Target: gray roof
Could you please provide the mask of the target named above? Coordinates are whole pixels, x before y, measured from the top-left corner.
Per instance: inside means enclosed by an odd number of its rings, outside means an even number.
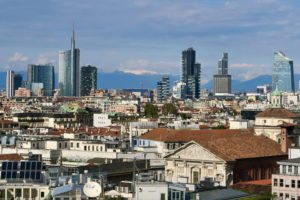
[[[278,161],[278,163],[291,163],[298,164],[296,163],[300,164],[300,158],[292,158],[294,159],[290,159]]]

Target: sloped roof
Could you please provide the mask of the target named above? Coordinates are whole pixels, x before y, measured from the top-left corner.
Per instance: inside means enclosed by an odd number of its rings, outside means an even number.
[[[290,111],[286,109],[280,108],[269,108],[264,111],[256,115],[256,117],[267,117],[284,118],[300,118],[300,116],[297,114]]]
[[[64,193],[69,192],[71,191],[76,192],[76,189],[79,188],[81,189],[82,193],[83,194],[84,194],[83,190],[83,186],[81,185],[79,185],[71,183],[71,184],[66,185],[59,187],[57,187],[53,190],[52,195],[54,197]]]
[[[158,141],[169,142],[180,142],[178,141],[187,142],[192,140],[203,139],[217,138],[220,137],[231,136],[237,134],[245,133],[246,134],[253,133],[253,129],[246,129],[242,130],[238,129],[218,129],[206,130],[208,129],[202,130],[169,130],[165,128],[158,128],[156,129],[150,130],[150,131],[140,136],[140,138]]]
[[[261,136],[257,136],[253,134],[253,129],[239,130],[220,129],[210,130],[172,130],[168,131],[167,129],[158,128],[151,131],[139,137],[140,138],[166,142],[188,142],[193,141],[199,144],[206,149],[222,159],[226,161],[234,161],[238,159],[254,158],[261,157],[282,156],[287,154],[283,152],[282,153],[280,144],[268,138]]]
[[[23,157],[17,154],[0,154],[0,160],[4,160],[15,161],[20,161],[22,158]]]

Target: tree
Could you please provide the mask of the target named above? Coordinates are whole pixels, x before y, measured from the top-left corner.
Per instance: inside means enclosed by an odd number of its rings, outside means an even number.
[[[177,115],[177,111],[176,106],[172,103],[167,103],[163,105],[162,110],[163,115],[167,115],[166,116],[171,114],[173,115]]]
[[[155,106],[151,103],[147,103],[145,106],[145,116],[147,117],[154,118],[158,118],[158,110],[157,106]]]

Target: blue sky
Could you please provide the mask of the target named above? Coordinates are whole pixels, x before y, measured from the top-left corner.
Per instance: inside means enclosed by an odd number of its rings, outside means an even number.
[[[197,52],[197,61],[202,64],[203,78],[203,84],[212,79],[212,75],[217,72],[217,61],[225,50],[229,55],[230,72],[234,79],[247,80],[262,74],[271,74],[274,50],[280,50],[294,60],[295,73],[300,73],[300,2],[296,0],[283,1],[271,0],[237,0],[233,1],[211,0],[106,0],[25,0],[0,0],[0,72],[9,69],[26,71],[28,63],[42,64],[47,63],[53,63],[57,69],[58,51],[70,48],[72,20],[75,24],[76,45],[81,51],[81,65],[91,64],[97,66],[101,71],[110,72],[116,70],[137,73],[180,74],[181,51],[192,46]]]

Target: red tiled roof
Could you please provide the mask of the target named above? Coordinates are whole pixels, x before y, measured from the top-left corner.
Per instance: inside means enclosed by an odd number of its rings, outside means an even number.
[[[300,118],[300,116],[297,114],[290,111],[286,109],[280,108],[269,108],[264,111],[256,115],[256,117],[267,117],[284,118]]]
[[[276,142],[268,138],[261,136],[257,136],[253,134],[253,129],[239,130],[222,129],[204,130],[172,130],[168,131],[167,129],[157,128],[159,129],[154,129],[143,135],[140,138],[166,142],[188,142],[193,140],[216,155],[224,160],[229,161],[234,161],[238,159],[264,157],[276,156],[283,155],[287,155],[281,151],[281,146]]]
[[[15,161],[20,161],[22,158],[23,157],[17,154],[0,154],[0,160],[4,160]]]

